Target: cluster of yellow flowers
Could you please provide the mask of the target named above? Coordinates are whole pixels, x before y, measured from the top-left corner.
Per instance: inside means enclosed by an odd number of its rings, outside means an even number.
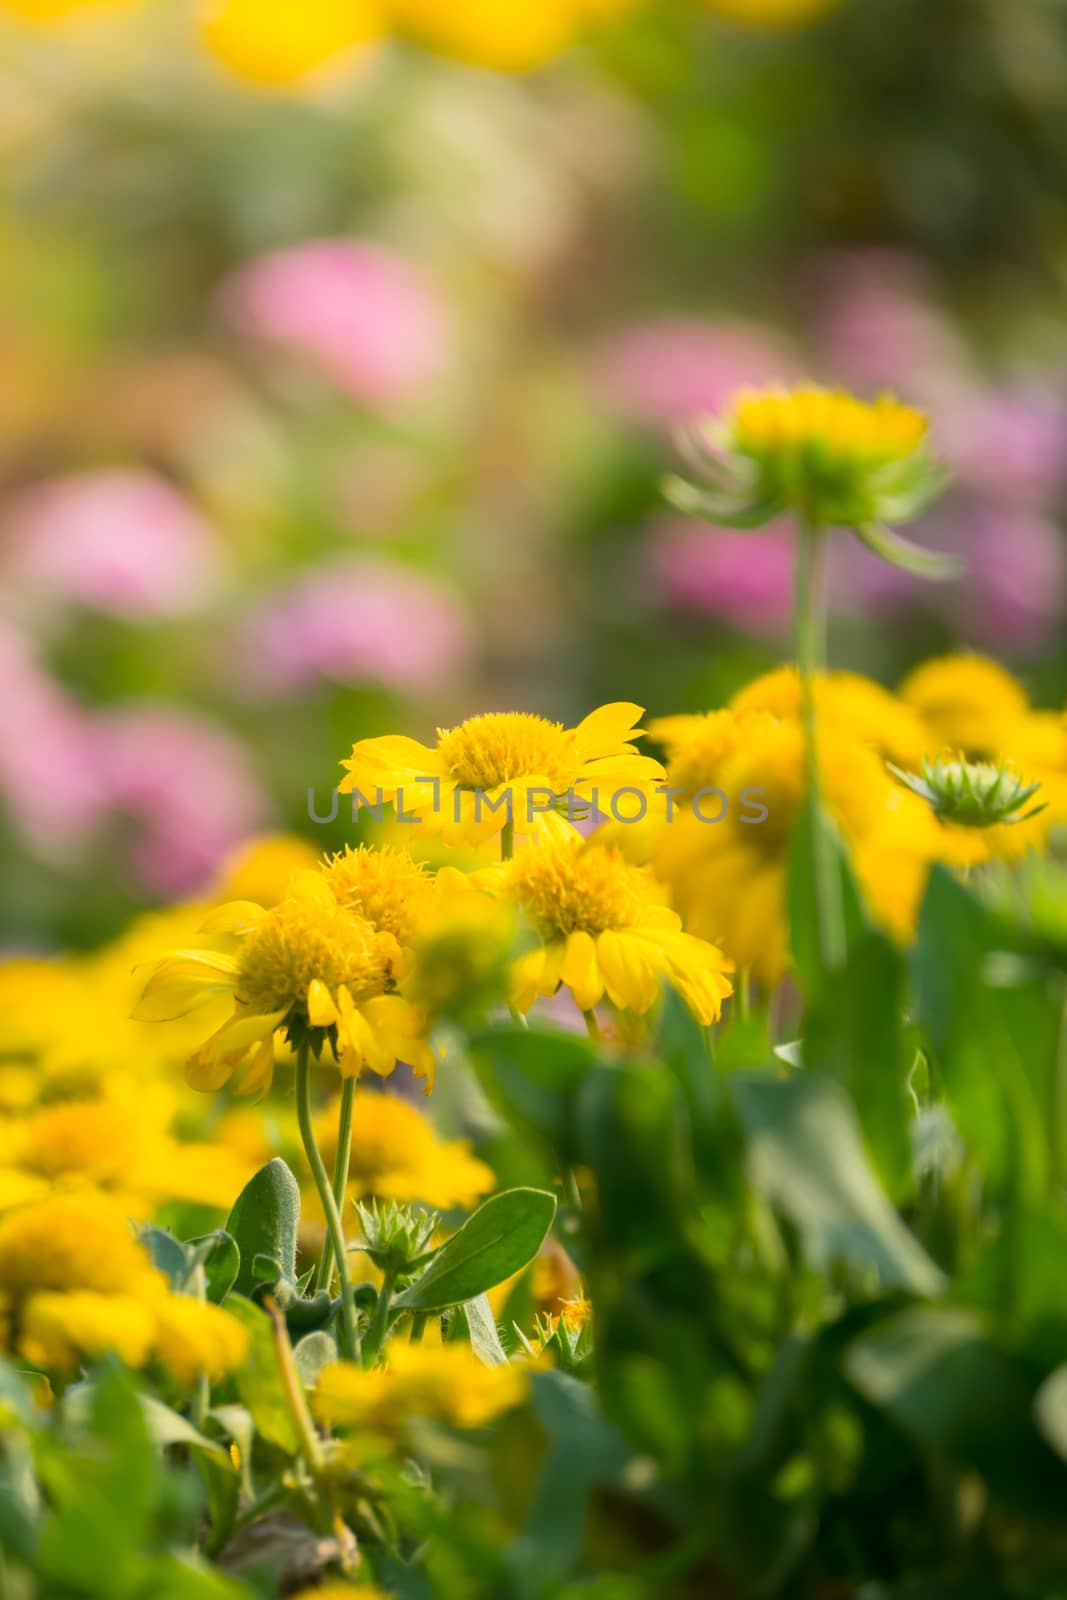
[[[285,87],[327,73],[345,72],[377,49],[391,35],[403,36],[437,53],[498,71],[523,73],[555,58],[591,27],[613,15],[638,8],[645,0],[488,0],[448,4],[438,0],[305,0],[298,6],[286,0],[204,0],[198,7],[198,29],[205,48],[239,78],[263,87]],[[835,8],[839,0],[702,0],[705,8],[728,19],[759,27],[790,27],[813,21]],[[143,0],[0,0],[0,9],[32,25],[53,27],[77,14],[131,9]]]

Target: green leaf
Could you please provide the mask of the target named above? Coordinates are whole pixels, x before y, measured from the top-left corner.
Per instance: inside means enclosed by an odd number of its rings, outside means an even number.
[[[219,1229],[190,1241],[191,1266],[203,1265],[207,1298],[219,1305],[234,1286],[240,1269],[241,1258],[239,1248],[231,1233]]]
[[[293,1354],[297,1369],[306,1388],[313,1388],[323,1368],[337,1361],[338,1351],[336,1340],[321,1329],[307,1334],[294,1345]]]
[[[227,1220],[226,1231],[235,1242],[239,1252],[239,1268],[232,1289],[238,1294],[249,1296],[257,1283],[252,1268],[258,1254],[277,1259],[284,1277],[295,1278],[297,1236],[300,1214],[300,1194],[296,1179],[284,1161],[275,1157],[257,1172],[240,1193]]]
[[[853,941],[837,983],[815,996],[805,1023],[802,1058],[805,1069],[830,1074],[849,1093],[859,1114],[866,1147],[883,1182],[896,1200],[910,1191],[912,1183],[910,1130],[914,1105],[908,1090],[908,1075],[915,1050],[904,1040],[902,1022],[905,1004],[905,972],[902,958],[886,936],[872,929]]]
[[[881,1284],[925,1295],[937,1293],[943,1286],[942,1274],[897,1216],[869,1165],[854,1110],[841,1089],[829,1079],[801,1073],[779,1082],[756,1074],[736,1078],[735,1087],[740,1114],[746,1130],[753,1182],[771,1202],[789,1215],[799,1230],[813,1259],[820,1263],[844,1261],[861,1273],[874,1273]]]
[[[576,1093],[598,1055],[592,1040],[560,1029],[532,1026],[526,1029],[516,1025],[479,1030],[470,1038],[470,1056],[486,1094],[509,1122],[542,1140],[569,1160]]]
[[[453,1314],[457,1321],[461,1320],[474,1352],[486,1366],[506,1365],[508,1358],[500,1339],[496,1321],[487,1297],[483,1294],[457,1307]]]
[[[546,1191],[519,1187],[492,1197],[439,1249],[420,1278],[395,1298],[394,1305],[399,1309],[436,1312],[475,1298],[523,1268],[536,1255],[552,1224],[556,1208],[556,1198]]]
[[[168,1278],[171,1288],[180,1291],[184,1288],[189,1269],[189,1258],[185,1246],[171,1233],[163,1229],[149,1226],[142,1229],[139,1236],[148,1251],[154,1266]]]
[[[299,1452],[299,1439],[289,1411],[276,1362],[270,1320],[266,1313],[250,1301],[234,1293],[227,1302],[227,1311],[245,1326],[250,1336],[250,1345],[244,1364],[235,1377],[237,1391],[252,1417],[259,1433],[288,1454],[295,1455]]]
[[[1052,987],[1040,977],[1020,975],[1009,987],[990,982],[994,959],[1007,943],[1004,929],[981,901],[942,866],[933,869],[922,907],[914,963],[919,1020],[934,1049],[935,1065],[948,1105],[961,1136],[982,1165],[991,1190],[1013,1206],[1042,1197],[1048,1183],[1049,1149],[1046,1109],[1050,1102],[1060,1021],[1059,1004]]]
[[[1056,1455],[1034,1425],[1035,1382],[1026,1363],[993,1345],[977,1315],[961,1308],[927,1306],[906,1310],[855,1341],[846,1353],[845,1368],[849,1379],[871,1403],[883,1409],[911,1436],[940,1455],[979,1472],[1002,1502],[1034,1516],[1060,1520],[1067,1492],[1067,1465]],[[1047,1427],[1050,1404],[1047,1393],[1037,1406]]]

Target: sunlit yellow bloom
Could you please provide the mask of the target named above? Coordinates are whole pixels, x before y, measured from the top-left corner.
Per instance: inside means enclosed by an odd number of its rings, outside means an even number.
[[[836,467],[844,471],[878,468],[911,456],[923,443],[928,427],[924,415],[887,394],[867,403],[843,391],[831,391],[807,384],[790,390],[784,387],[744,391],[735,401],[728,423],[735,448],[757,460],[774,460],[783,473],[792,470],[803,474],[813,463],[820,470]]]
[[[437,1346],[394,1340],[387,1348],[384,1365],[368,1371],[344,1361],[328,1366],[320,1375],[311,1403],[318,1420],[333,1427],[366,1429],[390,1437],[402,1436],[412,1421],[429,1420],[468,1430],[481,1428],[502,1413],[522,1403],[528,1391],[528,1374],[515,1364],[486,1367],[466,1343],[455,1342]]]
[[[288,834],[267,834],[246,840],[228,857],[209,897],[220,902],[239,900],[252,901],[264,907],[271,907],[286,896],[294,873],[315,870],[320,858],[314,847],[304,839]]]
[[[1016,725],[1027,715],[1029,708],[1024,688],[998,663],[978,655],[949,655],[925,662],[911,673],[899,689],[900,699],[913,709],[923,721],[927,736],[923,754],[936,757],[944,747],[959,751],[971,759],[994,758],[1005,753],[1005,745]]]
[[[155,1321],[153,1352],[156,1359],[179,1382],[190,1385],[203,1373],[214,1383],[239,1369],[247,1355],[249,1340],[248,1330],[223,1308],[185,1295],[170,1294],[157,1301],[153,1309]]]
[[[41,1292],[30,1295],[21,1311],[19,1349],[26,1358],[50,1370],[63,1372],[114,1351],[131,1367],[140,1367],[147,1361],[156,1337],[157,1323],[154,1303],[126,1294],[108,1294],[87,1290],[68,1292]]]
[[[688,809],[680,809],[674,821],[663,831],[654,861],[656,872],[672,889],[675,903],[691,931],[720,945],[739,966],[751,969],[764,982],[775,983],[789,967],[786,889],[791,834],[806,793],[803,731],[797,721],[775,721],[759,714],[747,721],[744,738],[706,780],[731,797],[753,792],[768,814],[760,821],[757,810],[731,804],[720,822],[706,825]],[[824,729],[818,741],[823,798],[851,848],[880,838],[883,832],[907,836],[918,827],[928,839],[931,819],[922,803],[893,782],[874,750],[833,730]],[[910,910],[921,886],[922,866],[917,862],[909,902]],[[889,915],[875,895],[871,911]],[[872,865],[869,884],[877,890],[880,883]],[[928,849],[920,861],[930,861]]]
[[[814,695],[818,725],[831,727],[870,746],[896,765],[907,766],[920,760],[926,749],[926,730],[918,713],[876,682],[857,673],[835,672],[815,677]],[[786,665],[759,677],[739,691],[730,702],[733,711],[743,714],[763,712],[782,719],[802,717],[802,697],[800,677],[795,667]]]
[[[440,1211],[457,1207],[470,1208],[494,1186],[494,1171],[475,1156],[467,1139],[441,1140],[424,1114],[392,1094],[358,1094],[356,1100],[349,1171],[349,1199],[357,1200],[372,1196],[382,1200],[420,1201]],[[337,1111],[336,1104],[325,1111],[316,1130],[320,1146],[331,1165],[336,1147]]]
[[[713,12],[724,17],[757,27],[775,28],[800,26],[820,19],[839,7],[841,0],[703,0]]]
[[[162,1280],[152,1267],[146,1252],[135,1238],[123,1209],[102,1195],[89,1192],[46,1197],[0,1217],[0,1291],[16,1294],[34,1291],[83,1289],[103,1293],[153,1294]]]
[[[181,1016],[210,997],[227,993],[233,997],[233,1013],[200,1047],[187,1066],[187,1078],[195,1089],[218,1089],[251,1056],[237,1089],[241,1093],[264,1093],[272,1080],[276,1030],[321,1030],[344,1077],[357,1075],[366,1068],[385,1076],[403,1059],[431,1084],[434,1060],[417,1011],[394,990],[402,955],[395,939],[339,905],[322,875],[307,873],[294,878],[294,893],[268,911],[250,902],[235,902],[214,912],[204,925],[207,932],[232,934],[238,941],[235,954],[203,950],[175,950],[157,962],[148,977],[134,1016],[149,1021]]]
[[[381,795],[428,830],[440,833],[447,842],[482,841],[498,835],[510,818],[518,834],[564,835],[571,831],[558,810],[568,807],[568,796],[585,803],[596,797],[605,809],[611,796],[626,788],[647,789],[663,779],[661,765],[634,749],[642,708],[628,703],[614,703],[592,712],[574,730],[527,713],[492,713],[474,717],[449,730],[440,730],[434,749],[401,735],[367,739],[355,744],[341,791],[358,793],[370,805]]]
[[[664,904],[665,894],[647,871],[626,861],[616,846],[600,844],[595,838],[586,843],[577,838],[540,841],[494,872],[496,882],[523,910],[541,939],[537,947],[519,957],[513,968],[512,1003],[525,1012],[539,996],[552,996],[561,985],[569,988],[580,1010],[592,1010],[606,995],[614,1005],[643,1015],[656,1003],[666,982],[673,986],[696,1016],[705,1024],[715,1021],[730,990],[729,963],[716,947],[683,931],[680,918]]]
[[[461,4],[448,4],[438,0],[392,0],[397,23],[415,39],[434,50],[477,65],[502,71],[521,72],[540,66],[562,51],[571,41],[582,21],[582,0],[540,0],[534,5],[528,0],[466,0]]]
[[[434,881],[425,867],[402,848],[359,846],[354,849],[350,847],[330,858],[322,869],[325,880],[340,905],[362,917],[375,928],[391,935],[402,945],[410,945],[422,918],[434,897]]]
[[[266,87],[283,87],[293,84],[324,68],[350,59],[378,41],[386,30],[385,10],[377,0],[233,0],[207,0],[202,9],[201,35],[207,48],[232,71],[249,82]]]

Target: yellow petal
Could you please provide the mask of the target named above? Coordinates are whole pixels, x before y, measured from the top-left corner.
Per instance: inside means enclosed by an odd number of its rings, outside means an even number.
[[[597,939],[597,958],[611,999],[616,1005],[641,1013],[647,1011],[658,999],[663,962],[657,962],[653,945],[613,930],[607,930]]]
[[[183,1016],[200,1004],[221,993],[233,990],[237,967],[229,957],[214,952],[178,950],[173,952],[159,962],[145,984],[141,996],[130,1013],[138,1021],[167,1021]]]
[[[603,996],[604,982],[599,970],[594,942],[587,932],[580,930],[571,933],[567,939],[565,952],[560,968],[560,980],[571,989],[576,1003],[582,1011],[592,1009]]]
[[[255,902],[238,900],[229,902],[214,909],[200,925],[199,932],[206,934],[218,934],[222,933],[241,934],[246,933],[260,921],[265,914],[264,908]]]
[[[308,986],[307,995],[307,1003],[308,1019],[313,1027],[328,1027],[337,1023],[339,1014],[327,987],[320,979],[313,979]]]
[[[637,733],[637,725],[644,713],[644,708],[630,702],[614,702],[598,708],[585,717],[576,729],[578,751],[584,761],[615,752],[621,744],[628,743]]]

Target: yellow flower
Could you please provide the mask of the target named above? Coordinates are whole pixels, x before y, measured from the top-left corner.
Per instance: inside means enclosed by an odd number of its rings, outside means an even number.
[[[386,1364],[368,1371],[343,1361],[323,1369],[312,1399],[312,1409],[321,1422],[333,1427],[362,1429],[392,1437],[403,1434],[411,1421],[428,1420],[467,1430],[481,1428],[502,1413],[522,1403],[528,1391],[528,1373],[514,1364],[486,1367],[467,1344],[458,1342],[438,1346],[394,1340],[385,1353]]]
[[[68,1292],[40,1292],[30,1295],[21,1311],[19,1347],[21,1354],[39,1366],[56,1371],[67,1371],[84,1361],[93,1361],[113,1351],[130,1367],[140,1367],[147,1361],[156,1337],[157,1321],[152,1304],[127,1294],[108,1294],[87,1290]]]
[[[654,861],[655,872],[672,888],[675,903],[692,933],[719,943],[739,967],[751,969],[763,982],[773,983],[783,976],[789,965],[786,888],[791,833],[806,793],[803,731],[798,723],[755,715],[744,722],[744,735],[728,758],[706,775],[706,782],[733,799],[750,790],[768,814],[760,821],[755,810],[732,803],[719,823],[706,825],[686,807],[662,833]],[[895,829],[894,838],[917,827],[928,840],[930,817],[922,803],[892,782],[876,752],[832,729],[823,729],[818,742],[823,799],[850,847]],[[917,861],[909,905],[919,892],[920,867]],[[876,896],[871,905],[876,916],[885,910]],[[876,890],[880,884],[872,867],[871,884]],[[692,771],[687,780],[693,784],[701,774]]]
[[[249,1340],[248,1330],[223,1308],[185,1295],[169,1294],[154,1305],[155,1329],[153,1347],[155,1358],[178,1381],[190,1385],[203,1373],[214,1383],[238,1370],[247,1355]]]
[[[400,1098],[385,1094],[358,1094],[355,1106],[349,1174],[349,1199],[356,1200],[371,1196],[383,1200],[420,1201],[436,1209],[470,1208],[493,1187],[493,1170],[475,1156],[468,1139],[441,1140],[425,1116]],[[331,1164],[336,1147],[337,1105],[328,1108],[316,1130],[325,1159]]]
[[[381,1589],[373,1585],[359,1583],[353,1584],[342,1582],[328,1582],[310,1589],[305,1589],[294,1595],[291,1600],[389,1600],[389,1596]]]
[[[935,756],[948,746],[971,759],[998,758],[1012,730],[1026,717],[1029,709],[1026,695],[1020,684],[999,664],[978,655],[949,655],[927,661],[913,671],[900,687],[900,699],[917,713],[926,728],[927,740],[922,753]]]
[[[433,880],[422,862],[416,862],[404,848],[360,846],[354,849],[350,847],[330,858],[322,869],[325,880],[340,905],[363,918],[378,930],[392,935],[400,945],[410,945],[422,918],[433,898],[434,888]]]
[[[45,1197],[0,1217],[0,1290],[17,1295],[39,1290],[83,1289],[106,1294],[155,1294],[161,1281],[121,1208],[105,1196],[89,1192]]]
[[[181,1015],[211,997],[229,992],[235,1005],[231,1016],[200,1047],[186,1067],[192,1087],[208,1091],[219,1088],[252,1053],[238,1087],[240,1093],[266,1092],[273,1075],[275,1032],[283,1026],[291,1031],[322,1030],[318,1037],[329,1044],[343,1076],[356,1076],[365,1068],[387,1076],[399,1060],[407,1060],[431,1088],[435,1060],[417,1011],[394,990],[401,954],[395,939],[339,906],[322,875],[306,873],[294,880],[294,893],[268,911],[250,902],[235,902],[214,912],[205,924],[207,932],[234,934],[240,942],[236,955],[200,950],[176,950],[155,963],[134,1013],[141,1020],[162,1020]]]
[[[0,0],[0,12],[9,12],[23,21],[42,26],[62,22],[80,12],[97,12],[102,13],[131,8],[141,0]]]
[[[325,67],[342,63],[379,41],[386,29],[384,10],[377,0],[226,0],[206,0],[199,25],[205,47],[235,74],[256,85],[273,88],[292,85]]]
[[[733,444],[739,451],[757,461],[774,460],[783,472],[791,467],[803,476],[815,463],[820,471],[824,464],[843,470],[879,468],[910,457],[922,445],[928,428],[925,416],[886,393],[867,403],[843,391],[829,391],[810,384],[790,390],[783,387],[743,391],[735,401],[728,422]]]
[[[371,806],[381,797],[449,842],[480,842],[499,834],[510,819],[519,834],[565,834],[570,830],[558,812],[573,802],[584,805],[597,798],[603,808],[618,791],[632,787],[645,792],[663,777],[661,764],[636,752],[633,742],[639,735],[640,706],[617,702],[592,712],[574,730],[527,713],[492,713],[474,717],[449,730],[440,730],[434,749],[407,737],[391,736],[362,740],[354,746],[340,790],[356,793]]]
[[[462,4],[443,3],[439,0],[393,0],[393,10],[399,25],[417,41],[431,49],[483,67],[510,72],[523,72],[539,66],[561,52],[570,42],[582,21],[580,0],[498,0],[463,0]]]
[[[319,853],[305,840],[290,834],[266,834],[246,840],[228,857],[210,895],[210,899],[222,902],[237,900],[252,901],[264,907],[271,907],[286,896],[293,873],[315,870],[319,864]]]
[[[918,762],[926,751],[926,731],[922,720],[915,710],[874,681],[859,674],[839,671],[815,677],[814,698],[819,725],[833,728],[868,745],[895,764],[905,767]],[[800,719],[802,715],[801,681],[795,666],[785,665],[754,680],[735,695],[729,704],[737,714],[766,713],[781,719]]]
[[[447,1017],[461,1023],[483,1019],[488,1011],[506,1000],[509,967],[518,932],[513,908],[488,896],[467,876],[446,866],[438,870],[432,902],[425,912],[412,951],[412,966],[404,981],[403,992],[431,1018]]]
[[[614,1005],[642,1015],[659,999],[664,982],[671,984],[702,1023],[714,1022],[731,987],[727,974],[731,966],[717,948],[682,931],[681,919],[662,902],[665,895],[646,870],[628,863],[616,847],[573,837],[533,844],[496,872],[499,884],[527,914],[542,943],[518,959],[513,970],[512,1001],[520,1010],[528,1010],[538,996],[552,996],[561,984],[570,989],[580,1010],[592,1010],[606,994]]]
[[[724,17],[758,27],[776,28],[800,26],[820,19],[838,7],[842,0],[703,0],[713,12]]]

